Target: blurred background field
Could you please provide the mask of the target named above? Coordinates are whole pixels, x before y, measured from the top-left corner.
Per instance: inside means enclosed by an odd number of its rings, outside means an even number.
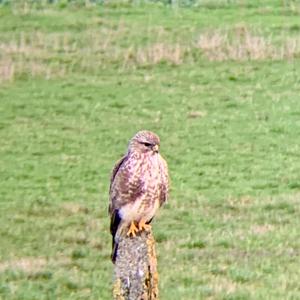
[[[162,140],[161,151],[169,164],[172,186],[169,203],[159,213],[153,226],[157,242],[160,278],[160,299],[231,299],[300,299],[299,281],[300,231],[300,144],[300,2],[290,0],[210,0],[161,2],[125,1],[1,1],[0,7],[0,299],[111,299],[111,276],[109,220],[107,212],[109,178],[112,165],[126,150],[128,140],[140,129],[149,129],[159,134]]]

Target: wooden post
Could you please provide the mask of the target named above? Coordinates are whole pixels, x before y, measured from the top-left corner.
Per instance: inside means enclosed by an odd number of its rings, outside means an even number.
[[[151,231],[143,231],[138,233],[136,237],[123,236],[119,238],[119,242],[117,256],[115,263],[114,274],[113,297],[114,300],[158,300],[158,281],[157,262],[155,248],[155,241]]]

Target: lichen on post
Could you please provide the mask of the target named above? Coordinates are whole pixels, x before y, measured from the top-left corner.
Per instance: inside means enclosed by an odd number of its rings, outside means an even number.
[[[138,233],[136,237],[122,236],[121,235],[118,241],[118,250],[114,267],[114,275],[113,298],[115,300],[158,300],[158,283],[157,262],[155,248],[155,241],[151,231],[149,231],[143,231]]]

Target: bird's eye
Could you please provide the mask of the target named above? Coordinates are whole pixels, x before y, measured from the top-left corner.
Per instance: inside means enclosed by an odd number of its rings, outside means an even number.
[[[147,147],[149,147],[153,145],[149,143],[142,143]]]

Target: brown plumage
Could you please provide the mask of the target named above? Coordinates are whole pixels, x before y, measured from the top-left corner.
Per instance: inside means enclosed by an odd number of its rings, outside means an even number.
[[[155,215],[157,209],[168,199],[169,180],[167,163],[158,152],[160,144],[160,140],[158,136],[152,132],[148,131],[140,131],[130,140],[128,148],[127,154],[117,162],[112,172],[110,187],[110,196],[109,211],[111,218],[110,230],[112,235],[112,261],[114,262],[117,254],[118,238],[121,234],[125,234],[135,236],[138,231],[145,230],[149,230],[150,226],[149,224]]]

